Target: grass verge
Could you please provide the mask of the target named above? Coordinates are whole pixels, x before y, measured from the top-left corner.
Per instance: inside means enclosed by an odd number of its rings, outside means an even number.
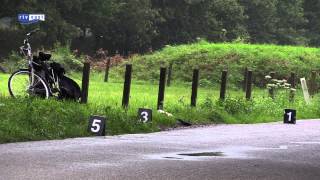
[[[283,108],[292,108],[297,109],[298,115],[298,119],[316,118],[320,116],[319,103],[319,96],[313,97],[312,103],[308,105],[304,102],[302,94],[298,89],[295,100],[292,104],[288,100],[288,92],[284,91],[278,92],[275,100],[268,97],[266,90],[258,89],[254,89],[253,98],[250,102],[246,100],[242,91],[234,90],[228,90],[228,95],[225,101],[218,100],[219,91],[214,88],[199,88],[198,104],[196,108],[190,108],[190,97],[191,87],[185,84],[175,85],[166,89],[165,102],[165,111],[172,113],[174,117],[169,117],[163,114],[155,112],[157,99],[157,85],[133,81],[129,108],[124,110],[121,106],[122,90],[123,84],[114,82],[106,83],[102,81],[103,75],[99,74],[93,74],[90,79],[89,100],[88,104],[81,104],[72,102],[58,101],[54,99],[47,100],[37,99],[13,99],[9,97],[7,92],[6,81],[9,75],[1,73],[0,78],[3,83],[0,84],[0,143],[34,140],[55,139],[88,136],[87,129],[88,120],[90,115],[98,115],[107,117],[107,122],[106,131],[108,135],[131,133],[155,132],[166,128],[175,127],[177,118],[196,124],[237,123],[256,123],[277,121],[282,120],[283,112]],[[137,115],[137,111],[139,107],[151,108],[154,110],[153,123],[143,124],[138,121]],[[73,77],[78,81],[77,76]]]

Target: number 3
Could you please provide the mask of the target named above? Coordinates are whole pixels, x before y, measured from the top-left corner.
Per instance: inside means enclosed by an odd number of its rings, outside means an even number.
[[[147,122],[148,120],[148,113],[144,111],[144,112],[141,113],[143,120],[144,118],[143,122]]]
[[[99,132],[101,127],[100,126],[101,120],[94,119],[92,124],[91,131],[95,133]]]

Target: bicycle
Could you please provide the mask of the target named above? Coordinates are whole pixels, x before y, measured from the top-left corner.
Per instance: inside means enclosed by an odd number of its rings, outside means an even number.
[[[43,98],[47,99],[50,97],[56,97],[59,99],[71,99],[77,101],[79,101],[81,95],[81,91],[79,86],[76,82],[69,78],[65,76],[65,70],[60,64],[50,60],[52,54],[47,54],[43,52],[39,52],[39,56],[32,56],[32,50],[31,45],[29,42],[30,37],[39,30],[37,29],[26,34],[23,44],[20,48],[21,53],[25,56],[28,63],[28,69],[20,69],[13,73],[9,78],[8,83],[8,87],[10,95],[15,98],[22,97],[27,97],[34,96]]]

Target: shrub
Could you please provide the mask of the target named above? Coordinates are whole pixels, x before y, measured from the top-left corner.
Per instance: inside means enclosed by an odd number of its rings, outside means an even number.
[[[59,63],[62,64],[66,71],[80,71],[82,68],[83,67],[84,57],[77,57],[71,52],[70,47],[69,45],[63,46],[59,43],[57,43],[54,47],[54,48],[52,52],[52,58],[54,61]]]
[[[0,66],[3,67],[6,72],[11,73],[21,68],[25,68],[27,67],[27,63],[26,59],[21,56],[21,55],[14,51],[12,51],[10,55],[6,58],[4,60],[1,64],[0,62]]]
[[[255,45],[236,43],[237,44],[227,43],[222,43],[218,44],[202,41],[197,43],[184,45],[172,46],[167,46],[161,50],[153,53],[141,56],[134,56],[131,60],[134,66],[134,77],[140,80],[156,80],[159,76],[159,66],[167,66],[173,62],[173,68],[172,79],[175,81],[191,81],[192,77],[192,69],[196,68],[200,68],[200,84],[210,85],[212,81],[215,85],[220,79],[222,70],[227,68],[229,72],[228,81],[230,86],[240,87],[243,77],[244,69],[247,67],[253,70],[254,84],[261,87],[265,86],[264,81],[265,75],[274,70],[279,78],[288,78],[291,72],[294,72],[301,77],[309,77],[310,69],[320,69],[320,51],[316,48],[312,48],[288,46],[264,45]]]
[[[240,97],[236,97],[234,98],[228,97],[223,101],[219,101],[217,102],[218,106],[223,107],[225,111],[229,113],[230,114],[247,113],[253,112],[252,111],[254,107],[254,103],[253,101],[249,101],[244,98]]]

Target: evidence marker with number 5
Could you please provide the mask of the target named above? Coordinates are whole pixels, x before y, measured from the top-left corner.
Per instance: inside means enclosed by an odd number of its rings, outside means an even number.
[[[284,123],[287,124],[296,124],[296,110],[292,109],[285,109],[284,112]]]
[[[106,119],[105,117],[97,116],[91,116],[89,120],[88,128],[88,132],[92,133],[93,135],[100,136],[105,136],[105,125]]]

